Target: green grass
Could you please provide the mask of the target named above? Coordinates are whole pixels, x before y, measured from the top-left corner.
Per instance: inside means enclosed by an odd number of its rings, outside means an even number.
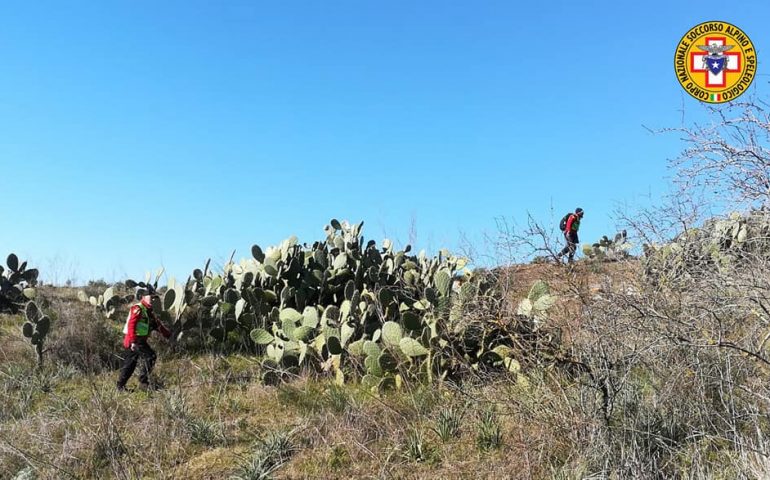
[[[436,424],[434,430],[443,443],[445,443],[460,435],[460,431],[462,419],[462,413],[455,407],[449,406],[447,407],[442,407],[439,412],[436,420]]]

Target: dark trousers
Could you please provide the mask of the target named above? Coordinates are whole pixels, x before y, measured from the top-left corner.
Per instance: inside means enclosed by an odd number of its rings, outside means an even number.
[[[153,368],[156,358],[156,352],[145,342],[140,342],[136,344],[136,352],[128,348],[124,350],[124,360],[122,365],[117,383],[118,388],[123,388],[133,374],[138,362],[142,361],[139,378],[140,384],[149,385],[149,376]]]
[[[566,245],[559,254],[559,258],[565,255],[568,255],[568,262],[572,264],[577,248],[578,240],[576,235],[573,233],[564,234],[565,237]]]

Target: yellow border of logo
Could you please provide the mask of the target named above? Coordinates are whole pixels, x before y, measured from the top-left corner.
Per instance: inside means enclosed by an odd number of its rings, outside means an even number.
[[[753,44],[747,34],[733,24],[720,21],[707,21],[692,27],[680,40],[674,55],[674,68],[677,80],[684,90],[695,99],[709,103],[722,103],[734,100],[747,91],[756,76],[757,56]],[[720,72],[715,75],[706,63],[706,59],[716,60],[712,67]]]

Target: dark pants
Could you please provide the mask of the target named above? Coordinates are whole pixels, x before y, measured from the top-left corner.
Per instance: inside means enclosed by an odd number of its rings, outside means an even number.
[[[156,358],[156,352],[145,342],[140,342],[136,344],[136,351],[127,348],[124,352],[124,361],[122,365],[117,383],[117,388],[124,388],[129,379],[133,374],[139,360],[143,360],[140,370],[139,380],[141,384],[149,385],[149,376],[153,368]]]
[[[574,258],[577,248],[578,241],[576,233],[565,233],[565,237],[566,245],[559,254],[560,259],[563,255],[568,255],[568,262],[571,263],[573,262]]]

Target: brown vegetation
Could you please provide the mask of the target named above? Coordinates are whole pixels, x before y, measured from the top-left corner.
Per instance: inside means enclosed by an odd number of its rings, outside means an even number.
[[[764,354],[750,344],[762,324],[767,275],[753,270],[729,280],[742,288],[725,291],[726,278],[703,279],[685,292],[647,287],[637,261],[607,264],[582,262],[573,268],[525,264],[506,271],[510,299],[500,311],[500,321],[514,321],[511,311],[535,278],[548,280],[560,300],[543,328],[557,337],[560,348],[523,361],[523,376],[491,372],[472,375],[461,383],[409,384],[404,389],[374,395],[357,385],[335,386],[331,380],[310,372],[277,387],[261,385],[258,359],[247,356],[202,353],[192,357],[160,345],[159,374],[166,386],[159,392],[119,394],[114,391],[114,369],[120,324],[96,315],[67,289],[49,289],[42,293],[58,313],[47,366],[35,372],[33,354],[19,336],[20,318],[3,318],[0,381],[6,402],[0,425],[0,471],[13,473],[31,466],[41,478],[220,478],[269,470],[275,478],[551,478],[581,478],[593,475],[628,477],[686,476],[707,477],[763,476],[768,465],[763,456],[767,422],[763,412],[768,393],[760,380],[765,373]],[[285,447],[269,469],[263,461],[250,470],[246,467],[274,443]],[[457,437],[445,433],[438,422],[457,417]]]

